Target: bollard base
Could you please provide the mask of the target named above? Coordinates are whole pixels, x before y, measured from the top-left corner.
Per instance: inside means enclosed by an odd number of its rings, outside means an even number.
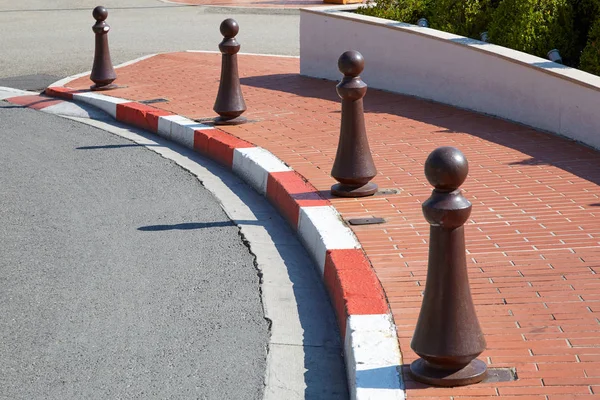
[[[103,91],[115,89],[122,87],[111,83],[112,84],[105,85],[101,85],[95,84],[90,87],[90,90],[93,91]]]
[[[374,195],[377,191],[379,187],[375,184],[370,182],[360,187],[350,185],[346,185],[338,183],[331,187],[331,194],[335,196],[342,197],[364,197]]]
[[[245,123],[249,121],[244,117],[240,116],[232,119],[228,119],[221,117],[216,117],[213,121],[214,125],[237,125]]]
[[[410,373],[415,380],[429,385],[446,387],[463,386],[469,385],[481,382],[487,375],[487,367],[485,362],[477,359],[473,360],[466,366],[459,370],[444,370],[432,367],[424,360],[420,358],[410,364]]]

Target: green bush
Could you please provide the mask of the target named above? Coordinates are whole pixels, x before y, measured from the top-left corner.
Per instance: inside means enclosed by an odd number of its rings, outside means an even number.
[[[452,33],[463,36],[479,39],[482,32],[486,31],[492,15],[492,0],[437,0],[430,6],[430,25],[432,28]]]
[[[427,18],[429,15],[430,3],[436,0],[377,0],[376,4],[370,1],[365,7],[360,7],[356,12],[360,14],[367,15],[404,22],[409,23],[416,24],[417,20],[424,17]]]
[[[588,41],[588,35],[593,24],[600,16],[600,0],[570,0],[574,11],[574,25],[575,33],[577,36],[575,49],[578,55],[584,48]]]
[[[578,55],[575,49],[576,37],[573,27],[573,9],[568,0],[502,0],[492,15],[492,21],[488,30],[490,42],[541,57],[546,58],[548,51],[555,48],[559,50],[565,64],[572,65],[577,63]]]
[[[357,13],[415,24],[419,18],[427,18],[431,28],[477,39],[483,31],[487,31],[491,43],[521,51],[544,58],[551,49],[558,48],[565,64],[596,74],[600,75],[600,16],[600,0],[369,0],[368,6],[357,9]]]
[[[588,41],[581,55],[580,64],[579,68],[585,71],[593,74],[600,75],[600,18],[598,18],[592,26],[588,36]]]

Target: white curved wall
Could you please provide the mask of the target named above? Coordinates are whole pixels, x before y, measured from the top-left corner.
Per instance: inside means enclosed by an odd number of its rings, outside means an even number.
[[[300,73],[307,76],[337,80],[342,77],[337,68],[337,59],[345,50],[357,50],[363,54],[366,66],[361,78],[371,87],[420,97],[496,116],[562,135],[600,149],[600,77],[554,63],[547,60],[502,47],[435,30],[344,11],[355,9],[356,5],[302,9],[300,25]]]

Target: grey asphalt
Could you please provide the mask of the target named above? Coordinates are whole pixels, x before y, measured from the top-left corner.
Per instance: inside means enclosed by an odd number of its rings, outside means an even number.
[[[219,8],[174,5],[155,0],[107,0],[102,2],[109,11],[108,23],[111,27],[109,38],[112,60],[115,65],[150,53],[192,50],[209,50],[218,51],[218,44],[222,39],[219,30],[220,21],[230,17],[235,18],[241,27],[238,37],[242,52],[289,55],[299,55],[299,15],[281,15],[274,9],[252,10],[227,10]],[[24,1],[0,0],[0,25],[2,29],[2,39],[0,43],[0,86],[16,87],[27,90],[41,89],[58,79],[92,69],[94,38],[91,28],[94,22],[91,12],[98,2],[87,0],[30,0]]]
[[[204,399],[258,399],[262,397],[268,330],[260,298],[259,279],[252,255],[241,241],[238,228],[230,221],[214,199],[193,176],[170,161],[128,141],[78,123],[0,102],[0,316],[0,399],[115,399],[119,398]]]

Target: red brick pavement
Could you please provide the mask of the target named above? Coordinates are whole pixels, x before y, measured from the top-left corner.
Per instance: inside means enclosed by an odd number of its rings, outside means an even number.
[[[374,180],[381,188],[398,188],[399,194],[358,199],[331,199],[344,218],[371,216],[386,217],[387,224],[353,227],[384,287],[395,319],[405,365],[416,359],[409,345],[419,311],[426,275],[428,227],[421,213],[421,203],[429,196],[431,188],[423,176],[423,163],[430,151],[441,145],[455,146],[462,150],[470,162],[470,174],[462,189],[474,205],[471,219],[466,226],[468,265],[473,296],[488,347],[481,357],[492,367],[517,367],[518,381],[506,383],[486,383],[464,388],[430,388],[407,379],[408,397],[462,400],[494,396],[523,399],[600,398],[600,280],[596,272],[600,272],[600,153],[573,142],[511,123],[446,106],[371,89],[365,97],[366,120],[371,148],[379,173]],[[299,59],[240,55],[240,74],[248,110],[245,116],[256,122],[222,129],[229,133],[266,148],[294,168],[325,194],[334,181],[329,175],[339,136],[340,105],[333,82],[299,76]],[[176,53],[158,56],[118,70],[118,83],[129,87],[105,93],[137,101],[165,97],[170,101],[153,105],[192,118],[214,117],[212,107],[219,83],[220,55],[211,53]],[[82,78],[68,85],[73,88],[89,88],[90,80]]]

